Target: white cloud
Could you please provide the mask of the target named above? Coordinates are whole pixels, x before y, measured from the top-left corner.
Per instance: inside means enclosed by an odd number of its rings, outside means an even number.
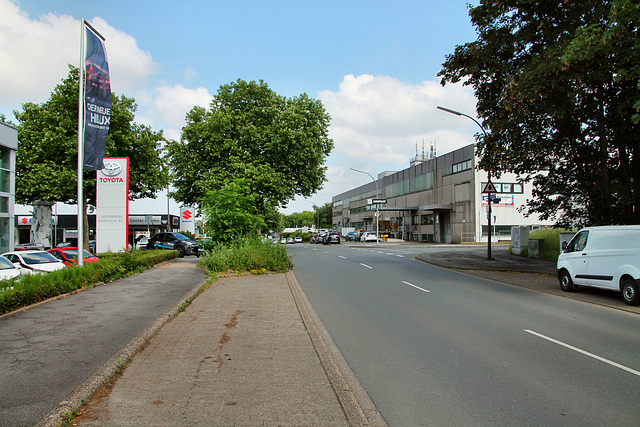
[[[452,120],[446,114],[436,109],[436,105],[444,105],[473,113],[475,109],[475,99],[471,90],[460,85],[450,85],[443,88],[437,81],[425,81],[418,84],[410,84],[388,76],[346,75],[337,92],[321,91],[319,96],[332,118],[330,132],[335,144],[335,155],[352,159],[354,165],[362,165],[363,161],[381,163],[393,168],[404,168],[408,163],[408,159],[415,154],[415,146],[418,142],[420,152],[423,139],[428,149],[431,142],[435,142],[441,154],[472,142],[466,131],[456,133],[454,129],[465,129],[471,126],[460,119]]]
[[[283,212],[288,213],[310,210],[311,202],[320,205],[330,202],[333,196],[372,181],[367,175],[350,171],[351,167],[367,171],[374,177],[385,171],[398,171],[408,167],[410,158],[415,157],[417,144],[418,152],[422,154],[422,142],[425,142],[425,153],[429,154],[431,142],[435,144],[437,154],[441,155],[475,142],[473,135],[479,131],[477,125],[467,118],[455,116],[436,109],[439,104],[474,116],[476,101],[471,89],[460,84],[442,87],[438,81],[424,81],[418,84],[411,84],[389,76],[346,75],[336,91],[327,90],[319,92],[318,96],[331,116],[330,136],[334,141],[335,147],[328,160],[327,180],[325,187],[306,201],[295,200]]]
[[[170,139],[179,140],[181,130],[185,123],[185,115],[195,106],[209,107],[212,97],[206,88],[200,87],[196,89],[190,89],[178,84],[174,86],[163,85],[156,88],[151,92],[152,102],[153,106],[151,112],[151,116],[153,120],[165,125],[165,136]]]
[[[18,109],[23,103],[30,102],[40,103],[46,101],[55,87],[68,73],[68,64],[79,65],[81,27],[80,21],[68,15],[58,15],[51,13],[33,19],[20,9],[18,3],[10,0],[0,0],[0,94],[0,111],[10,113],[10,109]],[[151,54],[140,49],[133,37],[114,28],[98,16],[89,22],[106,38],[107,53],[110,65],[112,88],[115,93],[135,97],[135,92],[149,83],[150,76],[159,70],[159,66],[153,62]]]

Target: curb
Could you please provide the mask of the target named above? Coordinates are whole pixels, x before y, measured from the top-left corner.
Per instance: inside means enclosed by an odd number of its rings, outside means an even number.
[[[163,314],[144,330],[79,386],[43,418],[35,427],[56,427],[62,424],[66,417],[82,406],[113,378],[117,372],[127,365],[135,355],[142,351],[167,323],[171,321],[181,310],[184,304],[193,300],[198,294],[209,278],[206,278],[197,285],[167,312]]]
[[[293,272],[285,273],[289,287],[303,322],[308,332],[321,363],[336,394],[348,421],[351,426],[365,426],[386,427],[387,424],[375,407],[375,405],[359,382],[321,322],[299,284]]]

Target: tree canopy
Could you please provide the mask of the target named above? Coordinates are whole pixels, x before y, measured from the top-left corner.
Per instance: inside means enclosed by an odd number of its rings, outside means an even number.
[[[517,173],[533,185],[533,199],[528,201],[526,212],[555,220],[558,226],[568,226],[640,223],[640,128],[638,124],[640,104],[640,57],[638,52],[640,36],[640,7],[635,0],[607,0],[522,2],[518,0],[482,0],[478,6],[470,8],[470,16],[478,34],[477,40],[457,47],[447,59],[440,74],[443,83],[460,81],[473,87],[478,100],[477,113],[490,133],[476,144],[482,168],[496,175],[507,171]]]
[[[16,159],[16,202],[29,204],[39,200],[69,203],[77,203],[77,152],[78,88],[78,69],[70,66],[70,73],[53,91],[48,101],[42,104],[24,103],[22,112],[14,112],[18,121],[18,147]],[[161,132],[155,132],[148,127],[134,122],[134,115],[137,108],[134,99],[112,94],[112,107],[110,128],[105,155],[112,157],[129,157],[130,171],[129,196],[131,200],[142,198],[153,198],[160,189],[166,188],[169,179],[161,156],[161,142],[165,140]],[[85,171],[83,177],[85,195],[90,203],[95,205],[96,171]]]
[[[195,107],[187,114],[185,126],[182,131],[181,141],[169,141],[168,148],[173,176],[174,196],[176,200],[191,205],[202,205],[206,195],[212,191],[221,190],[228,183],[236,179],[242,179],[254,196],[255,212],[260,215],[272,215],[275,208],[284,206],[297,195],[309,196],[321,188],[325,180],[326,167],[324,163],[333,147],[333,142],[328,136],[329,116],[320,101],[309,98],[306,94],[291,98],[278,95],[263,82],[238,80],[220,87],[209,108]]]

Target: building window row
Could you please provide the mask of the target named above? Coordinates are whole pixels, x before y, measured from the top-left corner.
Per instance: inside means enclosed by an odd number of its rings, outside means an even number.
[[[468,160],[463,162],[457,163],[452,165],[452,172],[453,174],[472,169],[473,165],[473,164],[472,160]]]

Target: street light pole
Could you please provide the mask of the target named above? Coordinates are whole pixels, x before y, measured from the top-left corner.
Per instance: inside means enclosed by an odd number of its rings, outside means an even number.
[[[488,239],[487,256],[488,260],[492,260],[491,251],[491,234],[492,200],[491,193],[488,193]],[[438,109],[458,116],[463,116],[468,118],[474,121],[480,128],[483,132],[484,136],[487,137],[487,133],[483,126],[474,118],[472,116],[441,106],[437,106]],[[488,176],[488,181],[490,181],[491,173],[490,169],[487,170]]]
[[[376,219],[376,246],[380,245],[379,244],[379,204],[376,204],[376,215],[375,213]],[[349,168],[352,170],[356,172],[367,174],[373,181],[376,187],[376,198],[379,198],[379,190],[377,182],[370,173],[369,173],[365,171],[352,168]]]

